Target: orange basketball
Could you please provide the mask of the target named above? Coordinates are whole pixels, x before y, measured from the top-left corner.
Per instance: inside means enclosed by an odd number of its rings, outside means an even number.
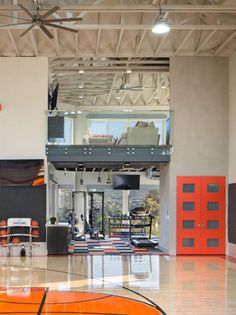
[[[39,225],[38,221],[36,220],[32,220],[31,225],[34,226],[38,227]]]
[[[40,234],[38,230],[34,229],[33,231],[32,229],[32,235],[35,236],[39,236],[39,234]]]
[[[1,220],[0,222],[0,226],[7,226],[7,221],[5,220]]]
[[[7,245],[7,240],[6,239],[2,239],[1,242],[1,244],[2,246]]]
[[[0,236],[8,235],[7,234],[7,230],[6,229],[2,229],[1,231],[0,229]]]
[[[12,242],[14,244],[18,244],[22,241],[19,240],[21,239],[17,237],[13,237]]]

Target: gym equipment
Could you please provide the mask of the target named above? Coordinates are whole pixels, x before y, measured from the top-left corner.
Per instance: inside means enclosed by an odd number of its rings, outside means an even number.
[[[84,220],[84,216],[86,219],[86,211],[87,203],[86,192],[84,191],[73,191],[72,194],[72,208],[70,214],[70,222],[69,222],[71,225],[71,236],[72,240],[81,240],[85,239],[86,224],[86,220]],[[75,200],[76,196],[80,196],[78,195],[82,195],[83,199],[84,208],[83,210],[83,214],[81,214],[81,223],[79,229],[75,226],[78,222],[79,224],[79,220],[80,219],[76,218],[76,204]]]
[[[104,192],[88,192],[89,202],[89,230],[90,238],[93,238],[97,239],[102,238],[100,237],[105,238],[104,219]]]
[[[136,238],[131,238],[131,243],[136,246],[139,247],[154,247],[158,245],[159,243],[157,241],[150,239],[147,237],[134,237]]]

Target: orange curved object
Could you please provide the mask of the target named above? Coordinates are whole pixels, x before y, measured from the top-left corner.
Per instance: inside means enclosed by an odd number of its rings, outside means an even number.
[[[12,289],[8,288],[5,293],[2,287],[0,296],[1,300],[1,312],[11,313],[14,312],[23,313],[31,314],[38,313],[47,314],[55,314],[63,312],[63,314],[109,314],[144,315],[165,315],[165,312],[150,305],[139,301],[123,297],[106,294],[89,293],[81,292],[72,292],[52,291],[46,292],[44,288],[14,288]]]
[[[0,243],[2,246],[7,245],[7,240],[6,239],[2,239]]]
[[[7,234],[7,230],[6,229],[2,229],[1,231],[0,229],[0,236],[8,235]]]
[[[44,183],[44,178],[42,177],[43,178],[39,178],[35,179],[32,183],[32,186],[37,186],[45,184]]]
[[[38,235],[40,234],[38,230],[36,230],[36,229],[32,231],[32,235],[36,236],[40,236]]]
[[[38,221],[36,220],[32,220],[31,225],[31,226],[36,227],[40,226],[39,225]]]
[[[1,220],[0,222],[0,226],[7,226],[7,221],[5,220]]]
[[[14,244],[18,244],[22,241],[19,240],[21,239],[17,237],[13,237],[12,242]]]

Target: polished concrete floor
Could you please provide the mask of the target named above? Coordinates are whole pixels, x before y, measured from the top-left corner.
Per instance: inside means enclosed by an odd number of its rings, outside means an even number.
[[[42,287],[63,294],[63,291],[84,292],[115,295],[142,301],[151,305],[156,303],[167,315],[217,315],[236,314],[236,261],[227,257],[209,256],[204,257],[200,256],[160,256],[156,255],[150,256],[115,256],[92,256],[26,257],[1,257],[0,266],[0,285],[3,294],[6,287],[11,293],[11,288],[20,287]],[[0,314],[5,314],[1,309],[4,303],[0,296]]]

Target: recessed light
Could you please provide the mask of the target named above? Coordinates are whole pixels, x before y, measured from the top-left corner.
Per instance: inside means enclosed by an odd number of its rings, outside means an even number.
[[[83,95],[79,95],[79,99],[83,99]]]
[[[81,111],[77,111],[77,114],[81,114],[82,112]]]
[[[80,89],[84,88],[84,84],[83,86],[82,84],[77,87]]]
[[[132,73],[132,70],[131,69],[127,69],[126,72],[127,74]]]
[[[125,109],[122,111],[127,112],[132,112],[134,110],[130,109]]]
[[[84,69],[80,69],[79,72],[81,74],[85,73],[84,72]]]
[[[75,114],[75,112],[73,111],[70,112],[71,114]]]
[[[64,115],[68,115],[68,112],[65,112]]]

